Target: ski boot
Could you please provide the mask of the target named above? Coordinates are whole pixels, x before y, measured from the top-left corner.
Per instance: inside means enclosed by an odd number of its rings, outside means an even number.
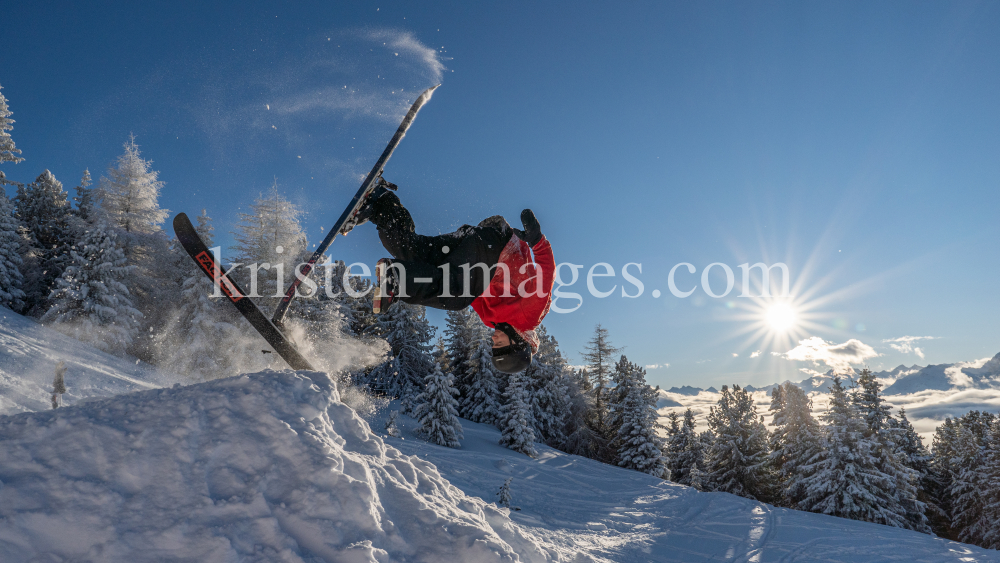
[[[398,289],[398,284],[396,280],[397,271],[391,268],[392,261],[388,258],[384,258],[379,260],[376,266],[376,279],[375,292],[373,298],[373,313],[378,314],[385,312],[395,300]]]
[[[341,234],[345,235],[351,231],[354,227],[368,222],[374,210],[374,204],[379,198],[390,190],[394,191],[398,188],[395,184],[385,181],[383,177],[379,176],[376,186],[368,194],[361,205],[341,230]]]

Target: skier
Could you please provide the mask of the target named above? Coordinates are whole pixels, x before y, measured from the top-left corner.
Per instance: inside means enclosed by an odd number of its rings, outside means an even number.
[[[355,216],[357,226],[369,220],[376,226],[383,245],[393,257],[380,260],[376,267],[377,282],[373,308],[376,313],[383,311],[395,300],[446,310],[459,310],[471,305],[484,323],[495,329],[492,338],[492,364],[503,373],[516,373],[526,369],[539,343],[535,330],[549,310],[554,279],[555,264],[550,244],[541,232],[539,223],[530,208],[521,212],[522,230],[511,227],[501,215],[487,218],[476,226],[464,225],[455,232],[436,236],[417,235],[412,217],[394,192],[396,186],[379,177],[379,184]]]

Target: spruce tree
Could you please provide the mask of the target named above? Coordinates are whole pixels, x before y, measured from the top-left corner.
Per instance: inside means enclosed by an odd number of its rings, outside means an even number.
[[[622,398],[612,406],[617,434],[616,438],[618,465],[627,468],[664,478],[669,478],[663,454],[664,441],[656,433],[659,427],[656,400],[658,389],[653,389],[646,384],[644,370],[639,366],[630,362],[623,356],[616,368],[616,372],[628,374],[619,377],[619,385],[615,388],[621,392]]]
[[[474,422],[489,424],[495,424],[500,414],[500,407],[502,399],[499,389],[499,380],[501,376],[494,368],[492,364],[492,349],[491,340],[486,331],[482,330],[479,335],[477,345],[474,350],[466,359],[462,371],[466,376],[469,386],[465,396],[461,400],[461,412],[463,417]]]
[[[500,445],[532,457],[538,456],[534,446],[535,439],[531,409],[527,395],[525,380],[520,374],[510,374],[507,388],[504,394],[504,403],[497,424],[501,431]]]
[[[772,499],[774,486],[773,475],[768,456],[768,434],[751,396],[746,390],[735,384],[731,390],[723,385],[717,406],[712,407],[708,417],[709,427],[715,437],[715,441],[708,453],[707,473],[713,489],[767,502]]]
[[[375,317],[374,323],[368,330],[370,335],[386,339],[391,349],[391,366],[383,364],[384,368],[374,370],[365,381],[373,388],[391,396],[399,397],[409,404],[422,391],[424,378],[433,368],[430,343],[434,335],[434,329],[426,319],[424,307],[396,301],[385,312]]]
[[[566,381],[568,411],[565,420],[564,433],[566,437],[559,448],[568,453],[599,460],[606,456],[608,449],[608,442],[603,435],[595,430],[594,425],[597,418],[594,414],[594,399],[588,377],[584,370],[572,370]]]
[[[867,429],[866,420],[851,401],[839,376],[835,376],[830,391],[830,406],[823,418],[826,422],[820,452],[815,461],[806,467],[808,476],[803,479],[805,497],[798,505],[803,510],[899,527],[908,527],[908,522],[901,512],[897,499],[888,493],[893,483],[893,478],[879,470],[877,456],[872,454],[877,444],[864,436]]]
[[[464,309],[446,312],[445,345],[449,359],[449,363],[456,380],[456,387],[460,393],[460,400],[464,402],[468,396],[472,378],[467,370],[467,362],[470,356],[477,352],[479,347],[479,340],[486,329],[470,306]]]
[[[772,423],[776,429],[770,434],[770,460],[777,473],[777,482],[784,505],[795,508],[805,496],[803,479],[808,476],[806,469],[819,453],[821,432],[818,424],[811,415],[812,401],[801,388],[789,381],[772,389],[772,401],[770,409],[773,414]]]
[[[158,172],[150,170],[152,162],[142,158],[133,134],[123,146],[125,150],[107,170],[107,175],[101,178],[97,194],[100,201],[101,217],[112,227],[128,234],[123,237],[128,251],[136,242],[135,235],[149,235],[160,232],[162,224],[170,212],[159,207],[159,195],[164,183],[158,179]]]
[[[115,231],[110,229],[102,222],[95,225],[77,245],[76,249],[70,250],[70,262],[61,276],[56,281],[56,286],[49,298],[53,305],[41,319],[51,324],[58,330],[110,353],[122,354],[136,336],[142,315],[132,304],[130,294],[125,282],[135,269],[129,266]]]
[[[566,375],[569,369],[558,347],[558,342],[548,332],[544,325],[539,325],[536,331],[540,343],[537,353],[533,355],[532,361],[525,373],[529,380],[528,388],[535,425],[536,439],[557,447],[565,441],[564,429],[569,410],[569,394]]]
[[[69,248],[75,242],[70,220],[72,211],[62,184],[46,169],[33,183],[18,186],[15,200],[15,215],[23,227],[24,251],[25,263],[22,271],[25,275],[23,288],[25,292],[25,313],[34,316],[41,316],[49,306],[48,297],[55,285],[55,280],[62,274],[67,262]]]
[[[668,446],[669,459],[668,464],[671,480],[680,484],[694,487],[700,490],[704,484],[703,479],[706,471],[705,460],[706,445],[703,439],[696,432],[696,425],[693,411],[688,407],[683,416],[683,421],[677,433],[672,436]]]
[[[925,505],[917,497],[917,488],[921,475],[905,465],[897,449],[898,434],[893,427],[897,424],[891,415],[890,408],[881,395],[881,384],[870,370],[866,368],[859,375],[854,401],[866,424],[867,428],[863,437],[871,443],[871,454],[879,472],[890,477],[889,488],[880,494],[895,501],[884,506],[883,510],[890,511],[894,510],[908,522],[907,528],[926,533],[931,533],[925,514]]]
[[[385,425],[385,430],[388,435],[393,437],[397,437],[400,435],[400,431],[397,425],[397,421],[399,413],[399,411],[391,411],[388,419]]]
[[[434,371],[424,378],[424,391],[415,400],[416,405],[413,416],[420,422],[422,434],[430,441],[436,444],[453,448],[460,448],[459,439],[463,438],[462,426],[459,422],[456,397],[458,393],[454,386],[454,379],[452,375],[443,373],[440,366],[435,364]]]
[[[26,295],[22,289],[23,283],[23,275],[21,270],[23,262],[20,252],[22,240],[19,232],[19,225],[13,214],[13,204],[6,196],[0,186],[0,305],[18,311],[23,308]]]
[[[80,184],[75,188],[76,196],[72,199],[76,205],[75,213],[84,223],[89,224],[95,220],[98,211],[96,202],[94,196],[94,189],[89,187],[92,181],[89,169],[85,169]]]
[[[16,155],[21,154],[21,150],[17,149],[11,135],[7,132],[12,130],[14,121],[9,116],[13,114],[9,109],[5,96],[0,91],[0,163],[7,162],[19,163],[25,159]],[[0,86],[1,91],[3,86]]]

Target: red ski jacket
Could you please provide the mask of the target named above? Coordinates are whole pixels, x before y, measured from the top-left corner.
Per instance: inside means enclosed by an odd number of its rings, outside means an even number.
[[[538,339],[534,331],[549,311],[555,271],[555,264],[550,242],[544,237],[532,248],[514,234],[501,253],[496,270],[486,291],[472,302],[471,306],[487,326],[494,327],[495,323],[505,322],[511,326],[537,351]],[[534,261],[530,254],[534,251]]]

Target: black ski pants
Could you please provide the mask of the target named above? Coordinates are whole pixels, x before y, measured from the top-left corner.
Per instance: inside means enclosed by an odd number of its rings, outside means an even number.
[[[486,291],[503,249],[514,232],[501,216],[490,217],[476,226],[464,225],[455,232],[434,236],[416,235],[414,221],[395,193],[386,192],[375,203],[370,221],[377,227],[382,244],[394,259],[392,265],[396,267],[401,301],[446,310],[460,310],[469,306],[474,299]]]

